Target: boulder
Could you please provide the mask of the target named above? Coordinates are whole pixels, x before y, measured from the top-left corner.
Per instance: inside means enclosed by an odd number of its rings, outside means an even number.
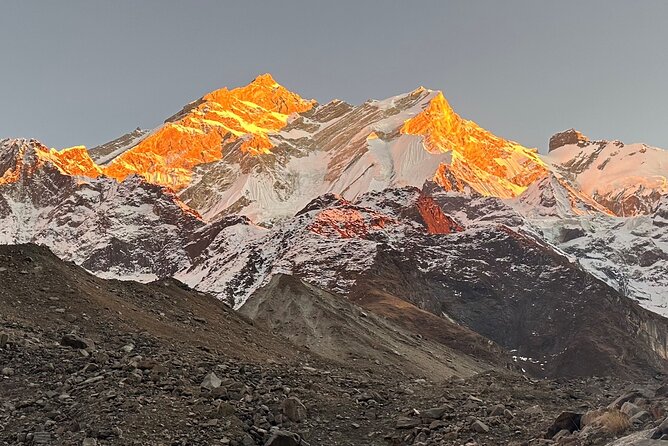
[[[668,434],[668,418],[667,418],[662,421],[662,422],[654,431],[652,434],[651,438],[654,439],[661,439],[664,435]]]
[[[436,430],[445,427],[447,427],[449,424],[441,420],[435,420],[431,422],[429,426],[429,430]]]
[[[475,432],[481,433],[485,433],[489,432],[490,429],[486,424],[479,420],[475,420],[471,425],[471,429]]]
[[[632,390],[622,395],[612,402],[608,407],[612,409],[621,409],[622,405],[626,402],[632,402],[641,397],[641,393],[637,390]]]
[[[422,411],[421,414],[423,417],[435,420],[440,419],[442,418],[445,413],[449,410],[451,410],[452,409],[446,406],[442,406],[444,407],[433,408]]]
[[[265,446],[308,446],[308,444],[297,434],[288,431],[280,430],[275,430],[265,444]]]
[[[542,409],[540,406],[536,405],[526,408],[524,412],[529,415],[542,415],[543,413]]]
[[[61,345],[69,347],[76,349],[83,349],[94,348],[94,344],[91,340],[83,338],[75,334],[70,333],[63,336],[60,342]]]
[[[216,407],[215,411],[217,415],[225,417],[228,417],[234,414],[236,410],[235,409],[230,403],[224,402],[219,402]]]
[[[636,405],[632,403],[627,401],[628,402],[624,402],[620,409],[621,411],[630,417],[632,417],[636,414],[642,411],[642,409]]]
[[[282,404],[282,410],[284,415],[291,421],[295,422],[299,422],[303,421],[306,417],[307,412],[306,408],[298,398],[294,397],[289,397],[284,400]]]
[[[558,416],[549,428],[545,436],[546,439],[551,439],[558,433],[563,430],[567,430],[571,433],[581,428],[581,424],[582,414],[577,413],[568,411],[564,411]]]
[[[411,429],[415,427],[420,426],[421,423],[419,419],[412,418],[406,417],[399,417],[396,421],[396,426],[395,424],[396,429]]]
[[[642,410],[632,415],[634,416],[631,416],[630,420],[632,424],[641,425],[646,423],[652,420],[652,416],[646,411]]]
[[[655,391],[655,396],[659,397],[662,396],[668,396],[668,385],[665,384],[661,386]]]
[[[490,412],[490,416],[499,416],[504,415],[505,410],[506,410],[504,405],[498,404],[500,405],[496,405],[493,407],[492,408]]]
[[[593,424],[585,427],[577,434],[578,439],[582,445],[602,445],[607,443],[609,439],[613,438],[613,434],[607,429],[603,425]]]
[[[221,383],[222,383],[221,379],[217,377],[217,375],[213,372],[211,372],[205,376],[201,384],[201,387],[209,390],[213,390],[219,387],[220,387]]]

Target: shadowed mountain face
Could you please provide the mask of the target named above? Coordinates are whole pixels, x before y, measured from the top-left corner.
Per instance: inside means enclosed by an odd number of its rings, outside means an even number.
[[[494,341],[513,352],[522,368],[543,376],[570,376],[607,375],[611,369],[628,376],[638,373],[665,370],[668,329],[666,319],[642,308],[531,237],[502,227],[492,231],[462,234],[443,247],[442,257],[449,260],[447,267],[435,264],[425,271],[423,252],[412,247],[399,252],[393,249],[384,250],[377,255],[375,265],[358,278],[350,293],[351,299],[363,305],[374,302],[379,294],[389,294],[408,301],[435,314],[450,318]]]

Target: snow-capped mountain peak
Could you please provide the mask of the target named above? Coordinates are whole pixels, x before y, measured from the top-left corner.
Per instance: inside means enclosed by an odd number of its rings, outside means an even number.
[[[48,164],[56,168],[61,174],[72,176],[81,176],[94,178],[100,176],[102,171],[90,157],[84,146],[77,146],[60,150],[50,149],[34,139],[13,138],[0,140],[0,181],[0,185],[18,181],[22,175],[33,172],[42,165]]]
[[[553,137],[548,156],[493,134],[456,114],[441,92],[420,87],[408,93],[355,105],[336,100],[321,104],[306,100],[281,86],[267,74],[240,88],[217,90],[192,103],[151,132],[137,130],[92,151],[92,159],[81,146],[58,151],[29,140],[5,140],[0,143],[0,239],[7,242],[26,241],[45,243],[66,259],[73,259],[96,273],[115,277],[148,279],[170,275],[239,304],[247,293],[275,272],[298,272],[315,277],[323,272],[323,261],[331,262],[340,271],[366,271],[369,260],[390,246],[402,253],[403,244],[432,252],[420,242],[421,237],[454,237],[459,233],[481,235],[488,231],[530,235],[531,241],[557,256],[565,256],[590,273],[654,311],[665,311],[662,296],[668,285],[658,272],[666,266],[665,227],[665,151],[641,145],[591,141],[573,129]],[[354,282],[354,274],[320,276],[321,285],[344,293]],[[417,261],[425,271],[434,267],[430,262],[450,262],[444,259]],[[145,260],[145,250],[161,252],[162,259]],[[323,257],[314,263],[312,251]]]
[[[625,144],[619,141],[590,141],[583,137],[574,142],[568,139],[566,144],[553,148],[545,158],[552,167],[581,191],[617,215],[628,216],[652,213],[662,196],[668,194],[668,151],[643,144]]]

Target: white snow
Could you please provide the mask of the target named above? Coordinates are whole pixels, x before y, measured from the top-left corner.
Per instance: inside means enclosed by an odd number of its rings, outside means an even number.
[[[625,145],[617,141],[610,142],[602,141],[589,143],[581,147],[577,145],[566,145],[556,149],[545,156],[545,160],[570,180],[585,194],[591,197],[596,196],[609,197],[618,200],[631,195],[641,196],[650,194],[655,191],[663,195],[668,194],[668,151],[641,144],[633,144]]]

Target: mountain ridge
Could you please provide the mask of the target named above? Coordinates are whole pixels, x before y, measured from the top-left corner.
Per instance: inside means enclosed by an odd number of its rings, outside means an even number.
[[[89,153],[81,146],[56,152],[33,140],[0,140],[0,241],[6,244],[39,243],[101,277],[147,282],[171,277],[218,298],[238,310],[277,276],[286,275],[377,312],[412,333],[434,326],[435,333],[424,332],[435,342],[453,341],[437,321],[453,323],[480,334],[515,354],[517,363],[530,374],[550,376],[610,373],[630,375],[639,370],[662,370],[665,365],[668,304],[662,296],[668,284],[656,274],[668,265],[662,185],[633,190],[627,166],[632,160],[646,169],[648,185],[664,152],[610,143],[598,144],[570,134],[547,156],[496,136],[454,113],[442,93],[422,88],[383,100],[370,100],[356,106],[337,101],[320,105],[287,91],[266,75],[240,89],[220,89],[190,104],[153,132],[135,131]],[[615,197],[587,187],[592,182],[634,198],[633,217],[615,215],[602,201]],[[597,367],[586,367],[577,361],[584,353],[598,358]],[[599,321],[600,331],[588,330],[582,315]],[[322,314],[333,314],[322,300]],[[409,317],[403,326],[398,308]],[[117,176],[107,174],[123,164]]]
[[[514,198],[525,192],[527,188],[552,172],[568,181],[568,185],[617,215],[650,214],[668,185],[664,171],[667,157],[664,150],[642,146],[626,154],[604,149],[602,166],[608,165],[606,176],[615,178],[606,187],[592,169],[581,171],[594,160],[584,161],[584,153],[609,146],[624,147],[622,143],[591,141],[574,129],[554,135],[547,156],[498,137],[456,114],[441,92],[420,88],[408,93],[383,100],[369,100],[358,107],[335,100],[323,105],[305,100],[278,84],[269,73],[243,87],[216,90],[193,102],[153,131],[137,130],[89,151],[93,158],[85,156],[82,146],[48,152],[52,161],[69,174],[93,177],[104,175],[121,180],[131,173],[143,176],[147,181],[175,189],[188,204],[210,221],[234,213],[242,213],[259,222],[272,222],[295,212],[309,201],[322,194],[332,192],[351,198],[373,189],[406,185],[421,186],[424,181],[435,181],[446,189],[467,190],[501,198]],[[609,153],[627,157],[640,152],[658,166],[635,177],[629,176],[618,168],[612,172]],[[629,184],[648,177],[633,189]]]

